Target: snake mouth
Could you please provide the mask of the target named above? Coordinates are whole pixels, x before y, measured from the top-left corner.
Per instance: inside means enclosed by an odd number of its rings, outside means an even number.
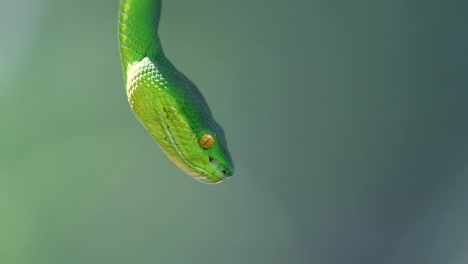
[[[232,175],[232,171],[224,166],[218,159],[209,156],[209,162],[204,166],[198,166],[186,159],[184,157],[180,152],[181,156],[175,155],[171,155],[166,152],[167,156],[183,171],[188,175],[197,180],[204,183],[209,184],[217,184],[223,181],[228,178]]]

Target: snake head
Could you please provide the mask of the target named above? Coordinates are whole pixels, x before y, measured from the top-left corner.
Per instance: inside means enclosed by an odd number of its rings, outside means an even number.
[[[136,116],[167,155],[180,169],[197,180],[206,183],[219,183],[233,174],[234,168],[230,154],[228,150],[223,129],[214,119],[206,102],[196,86],[182,74],[169,65],[159,66],[146,57],[140,62],[132,66],[128,72],[127,91],[129,102]]]
[[[231,176],[234,172],[234,167],[224,139],[224,134],[222,133],[217,136],[213,133],[203,133],[200,137],[199,135],[197,142],[187,142],[179,138],[180,143],[176,145],[178,149],[174,152],[172,149],[168,151],[163,148],[163,149],[171,160],[182,170],[193,178],[201,182],[214,184],[219,183]],[[181,148],[186,149],[186,152],[181,152]],[[171,138],[171,140],[176,140],[177,136],[175,138]],[[165,145],[162,143],[161,147]]]

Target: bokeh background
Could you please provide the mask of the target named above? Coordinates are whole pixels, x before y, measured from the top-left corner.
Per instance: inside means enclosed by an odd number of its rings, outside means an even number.
[[[169,58],[200,87],[217,119],[224,127],[236,167],[235,176],[219,185],[203,185],[185,175],[171,163],[134,117],[126,100],[117,44],[117,23],[118,1],[1,0],[0,9],[0,264],[147,263],[423,263],[468,264],[468,41],[466,13],[468,1],[276,0],[164,0],[160,32],[165,51]]]

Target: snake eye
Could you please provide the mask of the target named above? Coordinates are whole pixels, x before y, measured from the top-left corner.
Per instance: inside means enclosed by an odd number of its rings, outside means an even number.
[[[203,148],[206,149],[210,149],[215,143],[215,138],[210,134],[204,134],[200,137],[199,141],[199,145]]]

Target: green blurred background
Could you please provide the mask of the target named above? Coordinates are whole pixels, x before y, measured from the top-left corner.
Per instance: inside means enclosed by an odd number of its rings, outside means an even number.
[[[184,174],[171,163],[134,117],[126,100],[117,45],[117,23],[118,1],[2,0],[0,4],[0,163],[0,263],[54,264],[59,263],[432,263],[468,263],[468,41],[466,12],[467,1],[275,0],[173,0],[164,2],[160,31],[163,44],[169,58],[201,88],[217,120],[224,126],[237,171],[230,180],[215,186],[200,184]]]

